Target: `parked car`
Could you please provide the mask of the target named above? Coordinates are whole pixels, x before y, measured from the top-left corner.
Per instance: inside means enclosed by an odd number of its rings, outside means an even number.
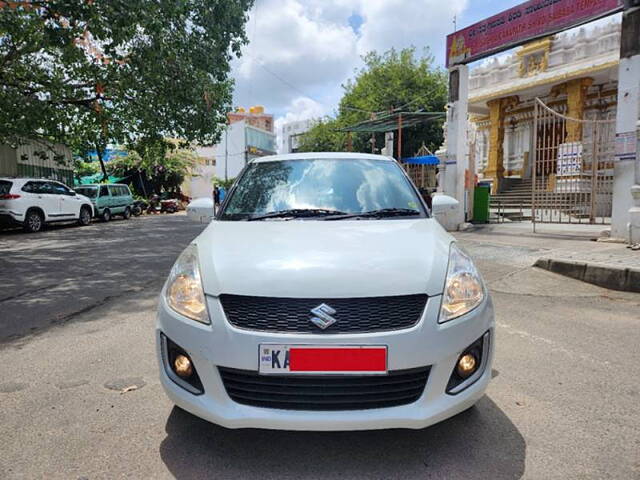
[[[395,160],[377,155],[341,153],[307,153],[256,158],[248,163],[215,218],[177,259],[162,290],[157,317],[156,339],[161,383],[169,398],[181,408],[224,427],[300,430],[348,430],[427,427],[472,407],[483,396],[491,377],[495,322],[491,298],[473,261],[432,216],[413,183]]]
[[[104,221],[109,221],[115,215],[120,215],[125,219],[129,219],[132,214],[134,200],[131,192],[128,186],[123,184],[91,184],[76,187],[76,191],[90,198],[94,206],[95,216],[99,217]]]
[[[0,222],[22,225],[26,232],[39,232],[46,223],[69,221],[76,221],[83,226],[90,224],[93,214],[93,207],[90,199],[76,192],[64,184],[53,180],[30,178],[0,178]]]

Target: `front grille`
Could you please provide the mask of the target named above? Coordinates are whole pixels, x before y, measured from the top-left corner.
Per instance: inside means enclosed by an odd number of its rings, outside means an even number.
[[[219,367],[219,371],[226,390],[231,399],[238,403],[259,407],[290,410],[312,410],[316,411],[357,410],[392,407],[409,404],[418,400],[424,390],[430,367],[393,371],[386,375],[355,376],[270,376],[260,375],[255,372]]]
[[[247,296],[222,294],[220,300],[226,316],[230,323],[239,328],[263,331],[294,332],[299,333],[359,333],[397,330],[412,327],[418,322],[424,310],[428,298],[425,294],[379,297],[337,298],[332,299],[316,298],[287,298]],[[324,302],[337,312],[332,315],[337,321],[323,331],[310,321],[313,316],[311,310]]]

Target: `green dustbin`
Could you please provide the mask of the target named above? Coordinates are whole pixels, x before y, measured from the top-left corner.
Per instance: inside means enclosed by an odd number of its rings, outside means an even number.
[[[489,211],[490,189],[489,185],[481,185],[476,186],[474,190],[473,219],[473,223],[488,223],[489,219]]]

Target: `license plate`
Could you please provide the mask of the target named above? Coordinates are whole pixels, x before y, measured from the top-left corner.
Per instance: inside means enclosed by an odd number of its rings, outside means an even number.
[[[281,345],[261,344],[259,348],[259,374],[387,374],[387,346],[346,346],[288,345]]]

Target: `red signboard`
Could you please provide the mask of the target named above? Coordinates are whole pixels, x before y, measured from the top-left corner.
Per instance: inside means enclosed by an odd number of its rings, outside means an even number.
[[[534,38],[554,33],[618,11],[622,9],[623,0],[531,0],[447,36],[447,46],[446,65],[463,64],[506,49]]]

